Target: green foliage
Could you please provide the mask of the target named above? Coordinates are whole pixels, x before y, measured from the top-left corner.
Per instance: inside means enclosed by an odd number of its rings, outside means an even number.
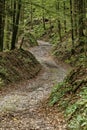
[[[7,70],[8,69],[3,68],[5,67],[0,66],[0,89],[4,84],[4,78],[8,75]],[[5,63],[4,59],[2,62]]]
[[[38,45],[36,38],[30,33],[28,35],[30,45],[33,46]]]
[[[7,77],[8,73],[7,75],[7,69],[5,69],[5,68],[0,66],[0,75],[4,77],[6,75]]]
[[[45,33],[45,31],[42,26],[42,24],[34,26],[34,29],[32,31],[33,35],[38,39]]]
[[[58,33],[53,33],[51,36],[50,41],[52,44],[56,45],[60,42],[59,41]]]
[[[0,90],[4,84],[3,80],[2,79],[1,77],[0,80]]]
[[[28,46],[26,47],[31,47],[39,45],[38,44],[38,43],[36,39],[33,35],[32,33],[26,31],[26,33],[24,33],[23,37],[22,35],[23,41],[21,41],[22,43],[20,45],[22,49],[22,46],[24,47]],[[25,46],[23,46],[23,45],[24,45]]]
[[[69,104],[68,108],[66,108],[66,115],[68,116],[69,120],[68,119],[69,124],[69,126],[68,124],[69,129],[73,130],[77,129],[75,130],[87,130],[87,86],[85,87],[84,87],[79,96],[80,96],[78,100],[74,103],[76,104],[70,105]]]
[[[62,91],[61,94],[59,91],[63,85],[65,83],[62,82],[58,84],[54,86],[54,87],[50,96],[50,100],[51,98],[49,105],[53,106],[53,105],[59,101],[57,100],[61,100],[60,99],[63,95]]]
[[[66,95],[69,91],[71,91],[72,89],[71,87],[65,87],[65,85],[68,83],[65,81],[64,82],[60,82],[59,84],[56,85],[53,88],[51,95],[50,95],[50,103],[49,103],[51,106],[55,105],[55,103],[60,102],[60,105],[67,105],[65,104],[65,100],[62,100],[64,95]],[[60,101],[61,101],[61,102]],[[65,106],[64,106],[65,107]]]
[[[32,61],[29,57],[28,59],[24,58],[23,59],[25,64],[32,63]]]
[[[50,99],[49,104],[52,106],[56,104],[58,104],[58,109],[63,108],[61,109],[65,112],[65,116],[68,123],[68,129],[71,130],[87,130],[87,81],[85,75],[87,74],[85,69],[87,68],[84,69],[84,66],[82,71],[82,69],[81,67],[79,72],[79,68],[78,70],[77,68],[78,72],[76,70],[72,71],[72,73],[68,76],[66,78],[64,81],[64,82],[58,84],[54,86],[52,92],[50,96]],[[74,91],[77,86],[80,87],[78,91]],[[84,78],[85,76],[85,80]]]
[[[27,26],[28,27],[30,32],[34,32],[33,33],[36,38],[39,38],[44,35],[43,34],[47,32],[47,35],[49,35],[49,32],[48,27],[49,29],[52,25],[54,28],[52,33],[50,30],[50,39],[52,40],[52,44],[53,43],[59,42],[56,40],[59,39],[58,28],[58,19],[60,20],[61,26],[61,32],[63,36],[65,34],[64,29],[64,20],[66,20],[67,25],[68,23],[67,29],[66,27],[67,32],[69,31],[71,27],[70,22],[70,17],[69,4],[69,0],[67,0],[66,5],[66,17],[65,19],[64,13],[63,0],[62,1],[52,0],[51,1],[47,0],[48,1],[42,0],[36,0],[38,1],[33,0],[31,1],[25,0],[24,4],[27,5],[25,4],[29,5],[25,7],[24,10],[24,20],[25,18],[24,22],[25,26]],[[44,31],[43,24],[44,24],[43,21],[43,17],[49,21],[46,22],[45,20],[45,24],[46,28]],[[57,5],[59,2],[59,10],[57,9]],[[21,25],[23,26],[22,23]],[[27,24],[28,23],[30,24]],[[53,34],[54,33],[56,34]]]
[[[80,55],[73,55],[69,58],[71,59],[69,60],[72,65],[75,63],[75,66],[82,65],[84,65],[82,66],[86,65],[87,61],[87,58],[84,54],[84,52],[80,53],[78,54]]]

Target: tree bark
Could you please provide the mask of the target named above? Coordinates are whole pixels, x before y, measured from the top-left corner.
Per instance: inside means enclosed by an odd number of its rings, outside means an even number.
[[[70,0],[70,7],[71,19],[71,24],[72,36],[72,46],[74,49],[74,26],[73,15],[73,11],[72,4],[72,0]]]
[[[4,20],[5,14],[5,0],[0,0],[0,51],[3,51],[3,47],[4,33],[4,28],[5,18]]]
[[[21,0],[18,0],[18,8],[15,6],[17,6],[16,3],[16,1],[14,0],[14,7],[13,20],[13,30],[12,37],[11,46],[11,50],[15,49],[15,47],[17,36],[19,23],[20,14],[21,6]],[[17,8],[17,12],[16,13],[16,8]]]

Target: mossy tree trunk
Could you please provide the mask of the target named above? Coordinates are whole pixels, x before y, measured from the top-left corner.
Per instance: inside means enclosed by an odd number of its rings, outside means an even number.
[[[44,8],[44,2],[46,1],[42,0],[42,18],[43,26],[44,30],[46,30],[45,17],[45,12],[43,8]]]
[[[62,42],[61,29],[61,22],[59,16],[60,4],[58,0],[56,0],[56,5],[57,17],[57,29],[59,36],[60,41]]]
[[[72,0],[70,0],[70,8],[71,20],[71,30],[72,34],[71,32],[72,36],[72,48],[74,48],[74,27],[73,14],[73,5]]]
[[[11,50],[15,49],[15,47],[17,36],[19,23],[20,14],[21,6],[21,0],[16,1],[14,0],[14,6],[13,19],[13,28],[12,37],[11,46]]]
[[[4,25],[5,21],[4,23],[5,19],[4,16],[5,18],[5,0],[0,0],[0,51],[3,51],[3,47],[4,33]]]
[[[84,41],[83,38],[84,36],[83,31],[84,27],[84,23],[83,23],[85,15],[84,14],[84,0],[78,0],[78,4],[79,18],[78,24],[79,26],[79,45],[83,45]]]
[[[64,30],[66,34],[66,2],[64,0],[63,4],[64,12]]]

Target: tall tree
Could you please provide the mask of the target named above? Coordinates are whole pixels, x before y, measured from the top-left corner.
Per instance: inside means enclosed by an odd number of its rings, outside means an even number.
[[[74,27],[73,14],[73,5],[72,0],[70,0],[70,7],[71,19],[71,28],[72,40],[72,46],[74,49]]]
[[[0,0],[0,51],[3,51],[3,47],[4,33],[4,25],[5,21],[4,23],[5,11],[5,0]]]
[[[78,35],[78,1],[74,0],[73,1],[73,13],[74,25],[74,32],[76,39]]]
[[[57,0],[56,1],[56,5],[57,17],[57,28],[59,36],[60,41],[62,41],[61,30],[61,25],[59,15],[60,6],[60,2]]]
[[[84,34],[83,33],[84,25],[83,20],[84,22],[84,0],[80,0],[76,1],[78,2],[78,7],[77,5],[78,9],[79,15],[78,13],[79,17],[78,25],[79,27],[79,41],[80,45],[83,44],[83,40]]]
[[[66,34],[66,2],[64,0],[63,2],[64,14],[64,30]]]
[[[22,5],[21,0],[16,0],[18,1],[14,0],[14,4],[13,2],[14,6],[13,17],[13,30],[12,37],[11,46],[11,50],[15,49],[15,45],[17,37],[18,30],[19,22],[20,15],[21,5]]]
[[[46,29],[45,20],[45,16],[44,3],[46,1],[42,0],[42,19],[44,31]]]

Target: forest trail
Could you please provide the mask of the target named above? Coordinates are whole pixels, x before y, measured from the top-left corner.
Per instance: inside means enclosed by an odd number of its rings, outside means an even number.
[[[60,65],[62,64],[57,65],[51,56],[50,51],[52,47],[49,43],[41,41],[38,41],[39,45],[30,49],[30,53],[31,51],[37,59],[42,65],[43,66],[42,70],[38,75],[36,78],[29,80],[29,82],[24,84],[20,85],[14,89],[8,90],[9,91],[5,93],[0,95],[0,130],[43,130],[66,130],[66,125],[63,119],[63,117],[61,113],[56,112],[55,108],[53,111],[51,108],[47,107],[45,107],[44,102],[49,96],[49,95],[51,92],[53,85],[63,80],[67,73],[69,69],[68,67],[64,66]]]

